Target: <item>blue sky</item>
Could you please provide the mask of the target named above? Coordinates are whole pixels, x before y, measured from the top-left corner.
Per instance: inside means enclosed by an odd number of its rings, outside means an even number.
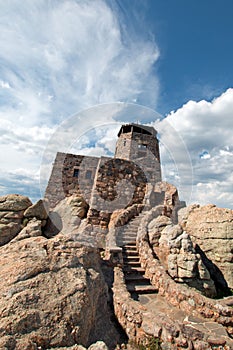
[[[171,0],[163,1],[147,0],[50,0],[14,0],[0,2],[0,195],[12,192],[27,194],[34,200],[40,196],[41,165],[44,161],[43,154],[50,155],[46,161],[47,174],[50,170],[49,164],[57,151],[70,150],[94,155],[112,154],[118,123],[132,121],[133,115],[143,123],[152,123],[159,131],[161,139],[161,155],[164,179],[180,187],[181,197],[188,202],[215,203],[220,206],[233,208],[233,174],[232,170],[233,158],[232,112],[233,108],[233,15],[233,2],[229,0],[207,0],[203,1]],[[66,144],[67,133],[59,134],[61,127],[71,130],[70,121],[74,121],[78,139],[70,137],[72,144]],[[141,105],[159,112],[161,121],[158,126],[158,114],[148,109],[138,109],[133,104]],[[51,139],[57,141],[51,147]],[[96,109],[99,104],[108,104]],[[69,117],[77,115],[75,120]],[[96,128],[90,131],[91,126]]]
[[[192,99],[196,100],[205,99],[209,100],[217,96],[228,87],[232,87],[233,75],[232,63],[233,61],[233,39],[232,35],[233,7],[233,2],[230,0],[196,1],[178,0],[155,1],[126,0],[118,2],[129,22],[133,18],[132,13],[137,12],[139,23],[141,18],[139,15],[140,11],[144,11],[142,29],[144,32],[146,26],[147,38],[153,37],[158,45],[160,53],[160,57],[155,68],[156,73],[159,78],[160,86],[160,95],[157,108],[162,114],[168,113],[172,110],[178,109],[186,102]],[[134,9],[132,12],[132,3],[134,3]]]

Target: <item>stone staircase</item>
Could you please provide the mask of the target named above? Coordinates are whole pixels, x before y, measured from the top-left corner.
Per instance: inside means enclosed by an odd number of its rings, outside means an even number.
[[[137,233],[140,222],[144,214],[142,213],[139,214],[139,215],[134,218],[130,220],[130,222],[121,228],[118,234],[117,239],[117,245],[121,247],[125,246],[126,244],[135,243],[136,241]]]
[[[141,266],[139,257],[136,246],[136,241],[138,228],[142,218],[144,214],[140,212],[140,214],[131,220],[119,233],[117,238],[117,242],[118,246],[122,247],[123,261],[123,270],[124,274],[125,282],[127,289],[131,294],[132,298],[139,301],[141,295],[147,294],[158,293],[154,286],[152,286],[149,279],[144,276],[145,270]]]
[[[123,259],[123,270],[124,274],[125,282],[127,289],[131,294],[132,298],[136,300],[140,300],[140,296],[145,294],[158,293],[154,286],[152,286],[149,279],[144,276],[145,270],[141,266],[136,246],[136,241],[128,244],[122,247]]]

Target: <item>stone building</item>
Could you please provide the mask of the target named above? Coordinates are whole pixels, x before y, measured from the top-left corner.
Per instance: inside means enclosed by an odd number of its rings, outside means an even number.
[[[106,157],[93,157],[80,155],[68,154],[58,152],[53,167],[46,191],[45,196],[50,202],[50,207],[54,208],[59,201],[68,196],[75,194],[83,198],[89,206],[88,216],[91,222],[97,225],[106,226],[111,213],[117,209],[122,209],[134,204],[145,204],[147,196],[148,188],[155,185],[155,183],[161,181],[161,171],[159,149],[159,144],[156,130],[152,127],[132,123],[121,126],[118,136],[114,158]],[[103,218],[106,223],[100,222]]]

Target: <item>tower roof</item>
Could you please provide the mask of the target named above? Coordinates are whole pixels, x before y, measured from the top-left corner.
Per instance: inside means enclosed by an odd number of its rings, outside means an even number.
[[[122,125],[119,131],[118,136],[118,137],[123,133],[127,133],[132,131],[134,132],[146,134],[150,135],[155,136],[157,135],[157,131],[152,127],[151,126],[147,126],[139,124],[132,123],[130,124],[126,124]]]

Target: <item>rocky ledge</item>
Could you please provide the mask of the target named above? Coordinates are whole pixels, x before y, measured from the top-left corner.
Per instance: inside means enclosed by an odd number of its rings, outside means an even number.
[[[85,219],[87,209],[80,198],[71,197],[60,202],[49,216],[46,202],[41,200],[34,204],[25,196],[9,195],[0,197],[0,349],[11,350],[64,349],[77,350],[137,349],[137,345],[116,345],[124,342],[131,341],[142,344],[148,336],[158,341],[156,349],[219,349],[229,350],[233,348],[233,299],[231,295],[233,286],[233,211],[216,207],[212,205],[202,207],[195,205],[179,210],[179,221],[175,220],[177,208],[173,208],[175,192],[173,190],[170,202],[167,194],[164,203],[147,211],[140,207],[133,206],[120,213],[113,213],[109,232],[120,224],[124,226],[141,212],[141,216],[137,234],[137,252],[139,256],[141,267],[159,295],[146,306],[132,299],[125,284],[121,259],[112,264],[114,259],[103,260],[104,252],[97,243],[96,237],[104,237],[105,230],[90,225]],[[123,328],[117,323],[116,316]],[[115,314],[112,306],[114,302]]]

